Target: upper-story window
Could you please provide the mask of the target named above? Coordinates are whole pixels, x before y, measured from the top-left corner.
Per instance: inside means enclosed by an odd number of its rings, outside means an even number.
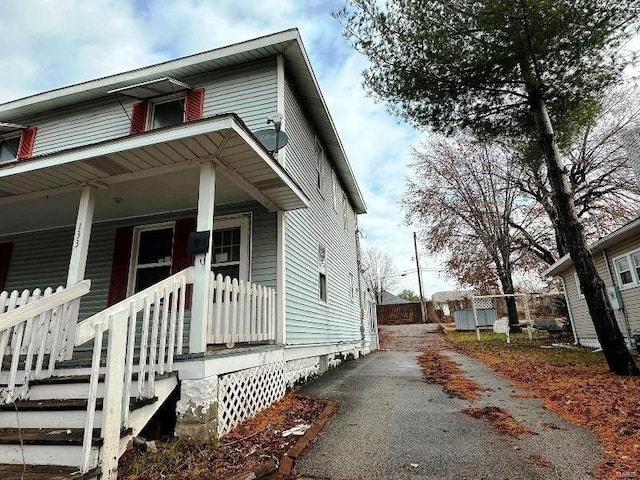
[[[334,211],[338,212],[338,199],[339,189],[337,180],[335,172],[332,169],[332,187],[333,201],[333,205]]]
[[[324,152],[320,143],[318,139],[316,138],[314,147],[316,160],[316,173],[317,187],[322,196],[324,192]]]
[[[149,129],[156,129],[184,123],[185,119],[185,96],[151,103],[150,111],[150,117]]]
[[[17,160],[31,158],[34,149],[37,127],[28,127],[12,124],[0,123],[0,164],[7,163]]]
[[[178,93],[153,99],[145,100],[133,105],[131,113],[131,121],[130,134],[141,133],[145,131],[168,127],[192,121],[198,120],[203,117],[204,99],[204,89],[194,89],[183,93]]]
[[[18,157],[18,151],[20,143],[20,135],[11,135],[13,136],[0,137],[0,163],[3,163],[14,160]]]

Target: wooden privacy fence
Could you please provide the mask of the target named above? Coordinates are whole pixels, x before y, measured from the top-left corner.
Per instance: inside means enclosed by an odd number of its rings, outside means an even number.
[[[406,303],[382,305],[377,305],[377,317],[379,325],[392,325],[418,323],[422,323],[421,316],[421,308],[419,302],[414,302],[410,303]]]

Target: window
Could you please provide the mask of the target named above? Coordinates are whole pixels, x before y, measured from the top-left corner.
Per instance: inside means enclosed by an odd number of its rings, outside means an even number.
[[[151,118],[149,126],[150,129],[156,129],[184,123],[184,109],[185,97],[180,97],[182,98],[168,100],[161,102],[154,102],[152,105]]]
[[[129,290],[130,294],[136,293],[170,276],[173,244],[174,228],[173,223],[166,223],[135,228],[131,273],[129,283]]]
[[[636,251],[628,253],[613,259],[616,274],[620,289],[623,289],[633,287],[640,285],[640,251]]]
[[[0,137],[0,163],[3,163],[15,160],[18,155],[18,151],[20,143],[20,135],[15,136]]]
[[[201,119],[204,111],[204,89],[201,88],[173,94],[151,100],[147,100],[137,103],[132,106],[131,117],[130,134],[137,134],[149,130],[172,126]]]
[[[333,205],[334,211],[338,212],[338,200],[339,188],[338,188],[336,176],[334,171],[332,169],[332,187],[333,201]]]
[[[345,194],[342,195],[342,200],[343,220],[343,227],[346,232],[348,224],[348,219],[347,204],[348,206],[347,198]]]
[[[319,300],[324,303],[327,303],[327,291],[326,274],[323,273],[319,273]]]
[[[317,138],[315,141],[316,171],[317,173],[317,187],[322,196],[323,195],[324,185],[324,153],[322,148]]]
[[[327,261],[327,253],[326,248],[323,244],[319,244],[318,250],[319,290],[319,300],[323,303],[327,303]]]
[[[249,227],[249,216],[243,215],[244,216],[215,219],[212,246],[212,271],[214,275],[220,274],[224,277],[228,276],[232,279],[235,278],[246,281],[249,280],[249,237],[248,233]]]
[[[585,297],[581,286],[580,281],[576,272],[574,272],[574,278],[576,286],[577,294],[579,298],[584,299]]]
[[[350,298],[353,299],[354,297],[354,278],[352,273],[349,273],[349,282],[350,294]]]

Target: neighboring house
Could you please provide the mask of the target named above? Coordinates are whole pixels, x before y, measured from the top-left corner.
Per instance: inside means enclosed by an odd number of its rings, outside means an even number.
[[[180,388],[176,434],[208,442],[281,397],[286,387],[339,363],[342,359],[367,353],[376,343],[375,309],[357,277],[357,216],[367,209],[298,34],[295,29],[195,55],[27,97],[0,105],[0,293],[0,349],[14,359],[0,374],[5,394],[0,400],[0,423],[5,439],[18,439],[15,407],[19,410],[21,428],[67,429],[83,440],[74,454],[64,438],[54,449],[55,433],[45,446],[24,445],[25,462],[64,465],[90,473],[100,466],[103,478],[115,478],[114,467],[128,440],[137,433],[174,388]],[[275,114],[281,113],[281,127],[289,143],[272,157],[255,134],[280,121]],[[23,464],[15,446],[0,445],[0,462]],[[60,412],[59,399],[77,397],[85,414]],[[35,290],[63,286],[57,294]],[[23,298],[9,292],[26,290]]]
[[[409,301],[389,292],[385,290],[383,292],[381,305],[399,304],[406,303],[410,303]]]
[[[455,290],[453,291],[446,291],[436,292],[432,295],[432,299],[436,312],[440,311],[445,316],[451,316],[456,309],[465,309],[470,307],[470,299],[474,293],[472,290]]]
[[[607,286],[610,301],[613,308],[621,331],[630,346],[634,344],[633,335],[640,334],[640,217],[590,245],[598,274]],[[562,278],[569,315],[576,343],[592,347],[600,347],[574,267],[567,254],[545,272],[546,275]],[[623,132],[622,139],[628,154],[628,159],[640,189],[640,129]]]
[[[640,333],[640,218],[638,218],[594,243],[590,247],[598,274],[606,284],[619,327],[627,341],[631,346],[634,334]],[[581,290],[575,269],[567,254],[544,273],[550,276],[559,276],[562,280],[571,324],[576,343],[591,347],[600,347],[598,339]]]

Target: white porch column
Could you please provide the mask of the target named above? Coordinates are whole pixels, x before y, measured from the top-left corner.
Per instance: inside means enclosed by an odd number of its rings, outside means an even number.
[[[277,307],[276,330],[276,342],[279,344],[286,344],[286,260],[285,256],[286,220],[286,212],[282,211],[277,211],[277,276],[276,299]]]
[[[95,191],[94,187],[88,186],[83,186],[78,211],[70,261],[69,265],[67,281],[67,287],[73,286],[84,279],[90,237],[95,203]]]
[[[215,201],[215,181],[216,177],[215,164],[210,161],[201,162],[198,202],[197,221],[196,231],[210,231],[209,247],[207,253],[195,255],[194,268],[194,282],[192,303],[189,348],[190,353],[201,353],[206,351],[207,341],[207,327],[210,305],[212,299],[208,298],[211,275],[211,257],[213,234],[213,225]]]
[[[79,204],[77,217],[72,246],[71,256],[69,264],[66,286],[70,287],[84,279],[87,260],[89,243],[90,239],[95,202],[95,188],[90,186],[83,186]],[[64,359],[68,360],[72,358],[75,338],[75,332],[79,313],[80,299],[74,301],[65,320],[67,322],[66,327],[66,339],[64,349]]]

